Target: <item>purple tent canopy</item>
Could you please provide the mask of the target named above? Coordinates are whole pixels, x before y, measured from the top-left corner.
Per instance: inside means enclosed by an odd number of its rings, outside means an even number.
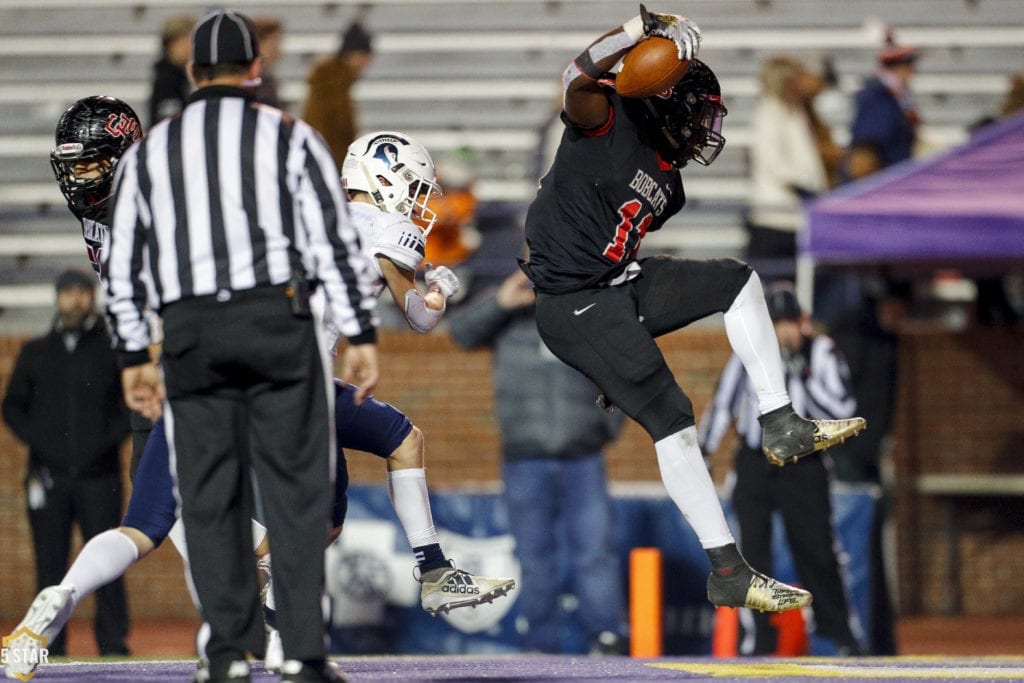
[[[807,228],[800,236],[800,251],[819,264],[891,264],[914,261],[962,262],[983,259],[1024,259],[1024,114],[982,129],[968,143],[924,162],[906,162],[821,198],[809,205]]]

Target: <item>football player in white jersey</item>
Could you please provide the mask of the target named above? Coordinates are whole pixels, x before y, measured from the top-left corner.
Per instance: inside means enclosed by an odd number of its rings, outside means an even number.
[[[424,147],[404,133],[384,131],[364,135],[351,144],[342,166],[341,179],[350,200],[348,207],[352,223],[358,230],[364,254],[369,258],[379,278],[378,296],[386,289],[411,328],[423,334],[435,328],[445,312],[447,299],[458,291],[459,279],[448,267],[427,265],[425,293],[418,287],[415,276],[424,258],[425,240],[437,217],[428,205],[430,198],[441,194],[430,155]],[[339,533],[346,512],[348,475],[343,448],[350,448],[375,454],[386,460],[388,493],[419,565],[414,572],[421,584],[421,605],[429,614],[448,613],[451,609],[488,603],[514,589],[514,579],[478,577],[455,567],[442,551],[432,518],[425,473],[424,436],[398,408],[370,397],[361,404],[355,404],[355,388],[336,381],[335,420],[338,438],[335,506],[332,520],[335,535]],[[277,667],[276,633],[272,632],[266,660],[268,669]],[[327,319],[327,348],[334,348],[336,335]],[[273,592],[266,592],[267,608],[273,610]],[[269,556],[260,565],[268,570]]]
[[[444,315],[446,299],[458,292],[459,280],[451,270],[443,266],[432,268],[427,263],[427,293],[421,293],[415,283],[416,272],[424,258],[425,240],[438,217],[428,206],[430,198],[441,196],[441,189],[435,179],[432,158],[424,147],[403,133],[384,131],[364,135],[351,144],[342,167],[342,182],[351,200],[349,208],[353,223],[359,231],[364,253],[371,261],[380,278],[380,289],[386,287],[412,329],[422,333],[431,331]]]

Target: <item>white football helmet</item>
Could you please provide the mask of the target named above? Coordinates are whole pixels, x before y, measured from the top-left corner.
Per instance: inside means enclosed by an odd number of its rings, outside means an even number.
[[[350,144],[342,166],[341,177],[345,190],[367,192],[381,211],[400,213],[419,220],[427,233],[437,220],[437,214],[426,206],[431,198],[441,196],[442,190],[436,181],[434,164],[427,150],[420,144],[404,133],[389,131],[378,131],[361,136]]]

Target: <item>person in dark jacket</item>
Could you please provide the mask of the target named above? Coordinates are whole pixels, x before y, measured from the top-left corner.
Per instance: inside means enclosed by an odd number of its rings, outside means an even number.
[[[117,362],[107,330],[95,309],[95,278],[80,270],[66,270],[57,277],[57,315],[50,333],[26,343],[18,356],[2,406],[4,420],[29,450],[26,495],[36,561],[37,588],[58,584],[68,565],[73,523],[77,523],[85,540],[120,523],[122,486],[119,452],[129,433],[128,411],[123,401]],[[129,654],[125,641],[130,623],[123,583],[119,580],[99,590],[94,629],[99,652],[104,655]],[[64,655],[65,645],[63,635],[47,645],[50,655]]]
[[[331,151],[338,166],[342,165],[349,146],[359,134],[358,107],[352,96],[352,89],[373,60],[372,36],[359,21],[355,21],[344,31],[338,52],[315,62],[307,77],[308,93],[301,117],[321,134]]]
[[[524,273],[518,272],[449,319],[449,331],[456,344],[467,349],[493,347],[493,376],[502,447],[504,492],[510,525],[522,571],[522,588],[517,603],[527,626],[519,641],[523,650],[561,653],[559,596],[562,591],[560,561],[564,555],[568,563],[569,591],[580,599],[576,614],[593,654],[625,654],[626,644],[624,583],[615,554],[611,500],[607,489],[602,449],[618,436],[624,420],[623,413],[607,414],[594,404],[598,389],[580,373],[555,358],[542,343],[534,317],[535,293]]]
[[[865,297],[861,303],[839,314],[828,323],[829,333],[849,363],[854,394],[865,415],[877,428],[843,444],[833,454],[835,480],[856,485],[876,485],[881,491],[872,525],[870,544],[870,617],[867,626],[870,655],[889,656],[898,654],[892,598],[886,578],[886,566],[894,561],[887,555],[883,540],[886,527],[891,524],[889,483],[883,475],[885,464],[892,456],[899,374],[899,335],[913,302],[913,285],[909,282],[868,281]]]
[[[896,44],[890,35],[887,44],[877,53],[877,69],[855,96],[855,113],[851,128],[851,141],[853,145],[873,145],[880,156],[879,161],[882,168],[913,158],[921,120],[918,106],[911,87],[911,81],[916,71],[918,52],[915,48]]]
[[[173,16],[165,22],[161,36],[161,57],[153,66],[153,78],[148,110],[149,118],[148,124],[151,126],[168,117],[181,112],[193,87],[185,68],[190,56],[190,36],[195,20],[187,16]]]

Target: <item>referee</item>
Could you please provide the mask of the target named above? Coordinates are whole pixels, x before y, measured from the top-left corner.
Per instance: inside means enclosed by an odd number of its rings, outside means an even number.
[[[837,556],[837,542],[833,534],[829,463],[820,456],[809,455],[781,468],[770,463],[763,455],[757,396],[739,358],[733,354],[726,365],[711,405],[701,422],[700,437],[705,454],[717,451],[730,424],[734,423],[739,442],[734,461],[735,482],[731,497],[740,532],[740,548],[750,565],[770,571],[772,564],[772,517],[777,510],[782,520],[795,567],[803,586],[815,596],[812,606],[816,633],[832,640],[838,652],[845,656],[863,654],[855,633],[861,633],[860,623],[851,614]],[[829,336],[805,333],[805,319],[791,285],[779,282],[766,290],[766,300],[785,363],[786,387],[797,412],[811,419],[845,419],[855,414],[856,400],[851,390],[849,368]],[[740,655],[769,655],[777,651],[778,637],[768,614],[752,611],[749,619],[741,619],[747,634],[739,644]]]
[[[333,324],[349,340],[343,358],[343,379],[359,383],[358,401],[375,387],[378,377],[374,301],[369,265],[360,253],[357,234],[348,221],[339,174],[329,150],[313,129],[279,110],[255,103],[243,86],[260,78],[259,46],[251,19],[230,10],[218,10],[204,17],[193,29],[191,75],[198,88],[181,114],[152,127],[149,136],[126,152],[118,167],[108,260],[108,312],[124,368],[122,377],[127,405],[155,418],[163,410],[195,587],[212,633],[206,651],[209,664],[196,680],[249,680],[246,652],[261,656],[265,638],[249,529],[254,497],[248,480],[251,465],[260,484],[274,559],[277,620],[286,658],[283,681],[332,681],[337,675],[326,665],[321,598],[331,492],[331,435],[327,356],[318,345],[315,321],[309,310],[310,282],[323,287]],[[148,297],[164,319],[162,377],[145,352],[150,338],[143,314]]]

